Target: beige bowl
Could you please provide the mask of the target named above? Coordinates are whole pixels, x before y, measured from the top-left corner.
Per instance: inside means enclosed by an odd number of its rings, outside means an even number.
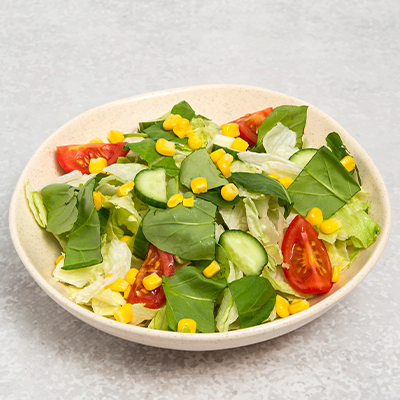
[[[391,225],[391,206],[386,186],[377,168],[361,146],[334,120],[316,107],[309,105],[305,135],[315,148],[325,144],[325,136],[332,131],[338,132],[351,153],[357,161],[363,181],[363,187],[369,192],[372,205],[370,213],[382,229],[376,243],[362,253],[350,268],[343,273],[339,283],[327,294],[318,296],[314,299],[310,308],[298,314],[263,325],[227,333],[189,334],[153,330],[124,324],[96,315],[68,299],[69,291],[51,277],[55,260],[60,253],[60,247],[51,234],[46,232],[37,225],[28,207],[24,194],[24,185],[28,179],[34,188],[40,188],[63,172],[57,162],[55,151],[57,145],[86,143],[97,136],[105,140],[111,128],[126,132],[135,130],[139,122],[153,119],[164,114],[180,101],[185,100],[199,113],[208,117],[219,125],[248,113],[268,107],[288,104],[299,105],[307,103],[292,97],[265,89],[238,85],[208,85],[157,92],[112,102],[83,113],[60,128],[43,143],[26,166],[16,186],[10,205],[9,221],[12,240],[19,256],[29,272],[43,290],[62,307],[81,320],[105,332],[130,341],[163,348],[198,351],[222,349],[243,346],[271,339],[299,328],[327,311],[354,289],[368,274],[381,256],[389,236]]]

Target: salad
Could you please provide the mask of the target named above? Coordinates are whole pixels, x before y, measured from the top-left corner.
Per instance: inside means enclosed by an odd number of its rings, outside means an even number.
[[[60,245],[60,256],[55,260],[54,279],[68,286],[71,300],[99,315],[125,323],[154,329],[196,333],[224,332],[259,325],[308,309],[310,298],[321,293],[328,293],[361,251],[373,244],[379,234],[380,226],[367,214],[370,207],[356,163],[338,134],[332,131],[326,138],[326,145],[312,149],[304,137],[308,106],[284,105],[255,112],[220,126],[194,111],[186,101],[181,101],[163,116],[152,121],[141,122],[136,132],[127,133],[111,130],[108,144],[96,138],[89,143],[59,146],[56,150],[59,163],[66,173],[37,191],[26,182],[25,191],[29,206],[38,224],[56,237]]]

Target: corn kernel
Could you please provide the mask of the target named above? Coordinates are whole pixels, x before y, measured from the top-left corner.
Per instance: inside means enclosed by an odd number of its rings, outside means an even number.
[[[296,299],[289,305],[289,310],[290,314],[295,314],[302,311],[306,310],[310,306],[308,301],[303,299],[304,300]]]
[[[182,139],[182,138],[189,137],[194,133],[191,127],[189,122],[186,118],[182,118],[181,120],[177,122],[177,124],[173,127],[173,131],[175,135]]]
[[[122,197],[128,195],[129,192],[133,190],[134,186],[134,182],[132,181],[130,181],[121,186],[116,190],[117,195],[120,197]]]
[[[231,123],[229,124],[225,124],[221,126],[222,130],[222,135],[229,137],[235,138],[239,136],[240,136],[239,125],[236,123]]]
[[[188,207],[190,208],[194,206],[194,197],[192,196],[188,198],[183,198],[183,205],[184,207]]]
[[[278,177],[276,173],[271,173],[273,174],[268,174],[268,176],[274,179],[278,180]]]
[[[121,278],[117,278],[114,282],[109,285],[108,284],[105,288],[120,292],[124,292],[127,288],[129,284],[128,282]]]
[[[290,315],[289,308],[289,303],[286,299],[279,295],[276,296],[275,310],[279,317],[284,318]]]
[[[213,162],[216,163],[220,158],[226,154],[225,150],[221,148],[217,150],[216,150],[210,154],[210,156]]]
[[[232,149],[240,151],[245,151],[248,149],[249,145],[249,143],[241,138],[239,137],[237,137],[233,142],[231,146]]]
[[[340,278],[340,267],[338,265],[334,265],[332,269],[332,277],[331,282],[334,283],[338,282]]]
[[[151,274],[146,276],[147,277],[143,278],[143,285],[146,290],[151,291],[161,286],[162,284],[162,278],[155,272]]]
[[[139,271],[135,268],[130,268],[126,275],[125,276],[125,281],[127,281],[132,286],[135,281],[136,277]]]
[[[293,182],[293,179],[289,177],[282,177],[277,180],[287,189]]]
[[[89,172],[95,174],[102,172],[103,170],[107,165],[107,160],[104,158],[101,157],[97,158],[91,158],[89,164]]]
[[[129,284],[126,290],[124,292],[123,297],[126,301],[128,299],[130,292],[132,288],[132,285]]]
[[[195,150],[201,148],[202,146],[202,142],[200,138],[196,135],[195,136],[194,134],[190,136],[188,140],[188,145],[191,149]]]
[[[335,232],[341,228],[341,222],[335,219],[329,219],[322,222],[319,227],[322,233],[327,234],[331,234]]]
[[[221,157],[216,163],[219,170],[221,171],[225,178],[229,178],[231,175],[230,166],[233,160],[233,156],[231,154],[227,153]]]
[[[65,256],[61,254],[55,261],[55,265],[58,265],[60,262],[64,257]]]
[[[111,143],[116,143],[123,142],[125,139],[124,135],[122,132],[115,130],[111,130],[109,134],[108,138]]]
[[[163,128],[168,131],[173,130],[174,126],[183,118],[179,115],[170,114],[166,119],[163,124]]]
[[[133,314],[131,310],[131,304],[127,303],[119,308],[114,312],[114,316],[117,321],[120,322],[125,323],[129,323],[131,322],[133,318]]]
[[[171,208],[175,207],[183,201],[183,194],[182,196],[181,192],[170,197],[167,203],[167,205],[170,209]]]
[[[220,271],[220,267],[216,261],[214,260],[203,270],[203,274],[206,278],[210,278],[212,277]]]
[[[178,323],[177,332],[191,333],[195,333],[196,332],[197,324],[193,319],[181,319]]]
[[[233,184],[231,183],[222,187],[221,191],[221,195],[224,200],[229,201],[233,201],[237,196],[239,192],[237,187]]]
[[[165,139],[162,138],[157,140],[155,148],[158,153],[165,156],[174,156],[175,154],[175,144]]]
[[[321,209],[315,207],[308,211],[306,218],[309,223],[314,226],[320,225],[323,221],[323,215]]]
[[[350,172],[354,170],[355,166],[355,160],[350,156],[346,156],[340,161],[342,165],[346,168],[346,170]]]
[[[102,193],[94,191],[93,194],[94,205],[95,205],[97,211],[99,211],[101,209],[102,205],[106,200],[105,196]]]
[[[104,143],[102,140],[97,137],[93,139],[88,143]]]
[[[198,178],[194,178],[191,182],[191,188],[193,193],[197,194],[202,193],[206,193],[207,191],[207,182],[206,178],[202,177],[196,177]]]

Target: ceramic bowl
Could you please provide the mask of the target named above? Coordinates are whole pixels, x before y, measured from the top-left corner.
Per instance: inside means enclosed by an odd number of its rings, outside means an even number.
[[[326,312],[356,287],[367,275],[377,262],[383,251],[389,237],[391,222],[391,209],[389,196],[383,180],[377,168],[362,147],[334,120],[316,107],[309,105],[305,136],[315,148],[325,144],[325,136],[332,131],[338,132],[351,153],[357,161],[363,181],[363,186],[370,194],[369,199],[373,205],[369,213],[380,224],[381,232],[376,242],[362,253],[349,269],[343,273],[340,280],[328,294],[317,296],[311,303],[311,307],[303,312],[259,326],[225,333],[197,334],[186,334],[148,329],[124,324],[99,316],[69,300],[69,293],[65,286],[52,278],[54,262],[60,252],[60,247],[53,237],[37,225],[28,207],[24,194],[24,185],[28,179],[34,188],[39,188],[63,173],[57,162],[55,150],[57,145],[86,143],[96,136],[106,140],[109,130],[114,129],[127,132],[136,130],[139,121],[151,120],[168,112],[175,103],[185,100],[199,113],[220,124],[230,121],[250,112],[286,104],[301,105],[307,103],[298,99],[266,89],[237,85],[207,85],[169,90],[137,96],[117,101],[95,108],[80,115],[64,125],[49,137],[36,152],[26,166],[15,188],[10,207],[9,219],[11,236],[18,255],[29,272],[42,289],[55,301],[66,310],[84,322],[112,335],[131,341],[147,345],[165,348],[195,351],[214,350],[243,346],[272,339],[301,327]]]

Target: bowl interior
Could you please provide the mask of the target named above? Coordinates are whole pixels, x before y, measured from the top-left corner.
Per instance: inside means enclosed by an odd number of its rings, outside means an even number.
[[[139,122],[154,119],[164,114],[180,101],[185,100],[199,113],[220,124],[236,119],[244,114],[268,107],[286,104],[300,105],[308,103],[283,94],[259,88],[234,85],[209,85],[171,90],[125,99],[104,105],[83,113],[60,128],[45,141],[27,164],[15,188],[10,207],[10,230],[14,245],[23,263],[36,281],[50,297],[75,316],[99,329],[119,337],[136,342],[161,347],[186,350],[212,350],[247,345],[276,337],[297,328],[314,319],[329,309],[361,282],[370,271],[381,255],[389,237],[391,222],[391,210],[389,196],[381,175],[370,158],[358,143],[334,120],[316,107],[309,105],[305,135],[313,146],[318,147],[324,144],[326,135],[333,131],[338,132],[352,155],[357,161],[363,181],[363,188],[369,192],[369,199],[372,204],[370,214],[381,226],[381,233],[376,243],[360,255],[350,268],[344,272],[340,280],[328,294],[314,298],[312,307],[302,313],[264,325],[227,333],[183,335],[172,332],[157,331],[123,324],[100,317],[68,300],[69,293],[65,286],[52,279],[54,261],[60,253],[60,248],[53,236],[39,227],[32,216],[25,200],[24,187],[28,179],[36,190],[63,173],[57,162],[55,151],[57,145],[86,143],[97,136],[105,141],[110,130],[115,129],[126,133],[136,131]]]

